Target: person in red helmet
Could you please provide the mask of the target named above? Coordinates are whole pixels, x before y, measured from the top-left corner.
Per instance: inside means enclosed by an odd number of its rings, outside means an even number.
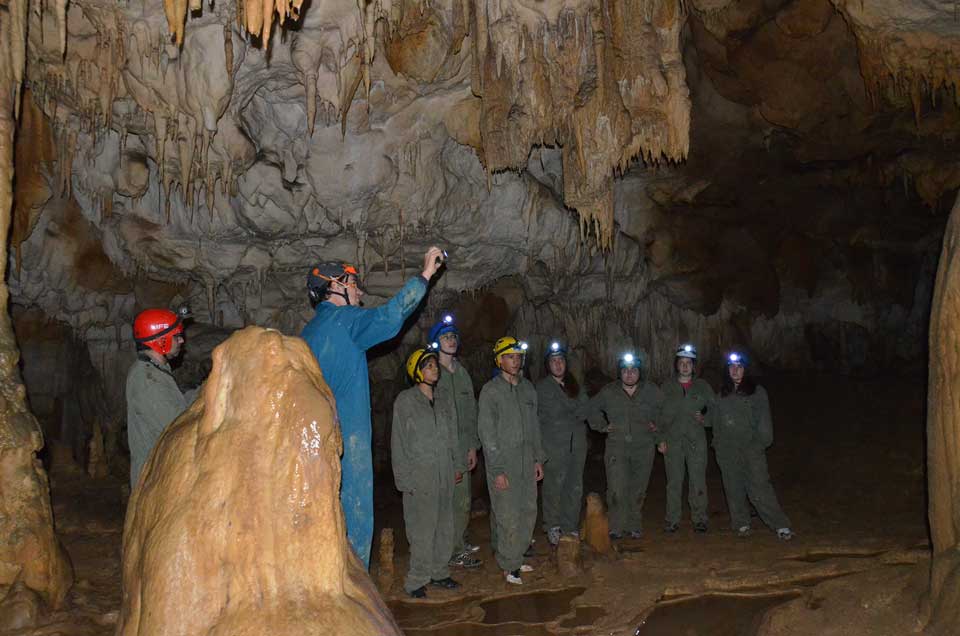
[[[137,359],[129,369],[126,380],[127,417],[128,441],[131,456],[130,489],[137,485],[141,471],[148,458],[153,447],[167,425],[186,409],[187,401],[173,377],[169,361],[175,359],[181,352],[184,341],[184,320],[186,311],[178,313],[165,309],[146,309],[136,316],[133,326],[133,333],[137,348]]]

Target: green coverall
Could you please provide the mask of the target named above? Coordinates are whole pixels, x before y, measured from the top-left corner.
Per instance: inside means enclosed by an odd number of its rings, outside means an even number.
[[[465,470],[465,462],[458,452],[456,433],[452,427],[452,402],[439,394],[433,405],[417,386],[399,393],[394,405],[391,439],[392,463],[396,486],[403,494],[404,523],[410,550],[410,566],[403,588],[409,593],[434,580],[449,578],[448,563],[454,542],[453,531],[453,486],[456,472]]]
[[[790,528],[791,524],[779,504],[770,480],[764,451],[773,443],[773,430],[767,393],[763,387],[757,386],[752,395],[735,394],[718,399],[708,414],[713,427],[713,444],[721,471],[732,524],[735,530],[750,525],[750,512],[747,499],[753,504],[763,522],[772,529]]]
[[[620,379],[605,386],[590,402],[590,427],[603,433],[610,427],[605,446],[605,462],[610,531],[620,534],[626,531],[642,531],[642,510],[653,465],[657,444],[663,440],[662,433],[649,430],[649,422],[656,422],[663,399],[660,389],[652,382],[640,382],[632,396],[624,392]]]
[[[541,440],[546,462],[542,490],[542,503],[544,530],[558,526],[564,534],[579,530],[583,485],[583,474],[587,450],[586,428],[584,424],[587,399],[584,390],[575,398],[569,397],[558,382],[548,375],[536,383]]]
[[[478,430],[485,457],[487,483],[491,498],[493,543],[495,557],[502,570],[513,572],[523,564],[523,555],[530,544],[537,517],[537,487],[534,464],[544,462],[537,412],[537,394],[533,384],[521,377],[517,386],[510,384],[501,374],[485,384],[480,394],[478,408]],[[505,490],[497,490],[493,484],[500,473],[507,477],[510,486]]]
[[[129,370],[126,379],[125,392],[127,404],[127,435],[131,456],[130,479],[131,490],[137,485],[141,471],[158,439],[166,427],[184,411],[188,404],[173,376],[169,365],[165,360],[159,366],[144,354],[140,354]]]
[[[477,433],[477,403],[470,375],[460,362],[454,359],[454,372],[442,368],[439,382],[435,390],[437,395],[444,394],[450,396],[453,402],[453,421],[457,435],[458,451],[465,467],[467,454],[480,445]],[[472,495],[470,474],[464,470],[464,478],[453,487],[453,533],[454,541],[453,552],[454,556],[464,551],[470,515]]]
[[[696,420],[695,415],[714,403],[714,393],[707,381],[697,378],[687,391],[676,379],[667,382],[662,388],[664,399],[659,416],[656,421],[667,446],[665,461],[667,484],[666,524],[670,525],[679,524],[682,511],[682,489],[685,473],[689,480],[688,498],[693,522],[706,524],[708,520],[708,503],[706,483],[707,447],[704,425]]]

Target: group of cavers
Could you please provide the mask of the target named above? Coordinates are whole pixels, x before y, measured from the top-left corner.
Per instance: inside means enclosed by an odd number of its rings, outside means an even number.
[[[523,376],[529,345],[509,335],[496,341],[492,353],[497,372],[476,397],[471,377],[460,361],[461,336],[452,315],[445,315],[429,330],[428,344],[409,355],[405,370],[413,386],[396,396],[390,441],[396,488],[402,492],[404,521],[411,555],[403,589],[414,598],[426,598],[428,585],[453,590],[461,585],[450,576],[451,567],[475,568],[482,565],[466,535],[471,509],[470,472],[476,467],[478,450],[482,448],[490,500],[491,548],[507,583],[522,585],[522,574],[534,570],[528,562],[538,513],[538,482],[542,481],[542,521],[550,544],[579,531],[588,427],[605,434],[606,499],[611,539],[639,538],[643,531],[641,514],[655,455],[658,451],[664,455],[667,481],[666,533],[676,533],[681,521],[683,481],[689,481],[688,501],[695,533],[708,532],[706,476],[707,442],[705,427],[710,427],[734,531],[743,536],[751,534],[751,503],[762,521],[786,541],[793,537],[790,523],[780,507],[769,478],[765,454],[774,437],[766,391],[748,376],[746,355],[730,352],[719,396],[696,372],[697,349],[690,343],[676,349],[675,376],[660,387],[643,377],[644,356],[629,352],[618,357],[619,376],[590,399],[567,367],[568,350],[561,341],[551,342],[543,354],[545,374],[535,385]],[[316,313],[301,334],[313,352],[334,395],[343,441],[341,500],[349,541],[355,553],[368,568],[373,532],[373,474],[367,349],[395,336],[426,295],[431,280],[444,265],[446,253],[433,246],[425,252],[422,274],[410,279],[389,301],[375,308],[363,308],[357,269],[333,260],[310,268],[306,288]],[[155,308],[139,314],[133,326],[140,356],[127,377],[128,431],[131,453],[131,486],[136,486],[140,469],[161,431],[187,405],[168,367],[183,342],[183,316]]]

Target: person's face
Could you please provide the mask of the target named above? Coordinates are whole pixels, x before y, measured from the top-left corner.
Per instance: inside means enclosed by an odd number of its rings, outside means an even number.
[[[566,373],[567,365],[565,357],[561,355],[550,356],[548,360],[548,368],[550,373],[553,377],[562,379]]]
[[[622,384],[626,386],[634,386],[639,382],[640,376],[640,372],[639,368],[633,367],[631,368],[624,368],[620,370],[620,376]]]
[[[519,373],[522,363],[522,356],[518,353],[508,353],[502,355],[500,364],[503,371],[511,375],[516,375]]]
[[[456,354],[459,344],[459,338],[455,333],[449,332],[442,334],[439,338],[440,350],[445,354],[452,355]]]
[[[679,374],[681,376],[687,377],[692,376],[694,368],[694,361],[689,358],[682,357],[677,359],[676,367]]]
[[[172,335],[171,340],[171,346],[170,350],[165,357],[172,360],[178,356],[182,350],[185,340],[183,332]]]
[[[728,366],[728,372],[730,377],[734,384],[738,386],[742,382],[744,375],[744,366],[737,364],[732,364]]]
[[[435,357],[431,357],[421,365],[421,371],[424,382],[431,385],[436,384],[439,378],[439,367],[437,363],[437,359]]]
[[[362,298],[366,293],[358,287],[358,281],[356,275],[349,275],[345,284],[337,282],[332,282],[331,287],[332,291],[340,293],[345,293],[349,299],[349,303],[354,306],[359,306]]]

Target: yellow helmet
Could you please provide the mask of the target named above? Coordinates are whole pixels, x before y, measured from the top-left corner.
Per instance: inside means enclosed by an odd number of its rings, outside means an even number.
[[[528,347],[527,342],[522,342],[511,336],[506,336],[497,340],[493,347],[493,351],[497,367],[501,369],[501,359],[504,354],[517,353],[522,355],[526,354]]]
[[[421,369],[422,364],[431,357],[437,358],[437,354],[434,350],[421,348],[414,351],[408,358],[405,366],[408,377],[415,383],[419,383],[423,382],[423,377]]]

